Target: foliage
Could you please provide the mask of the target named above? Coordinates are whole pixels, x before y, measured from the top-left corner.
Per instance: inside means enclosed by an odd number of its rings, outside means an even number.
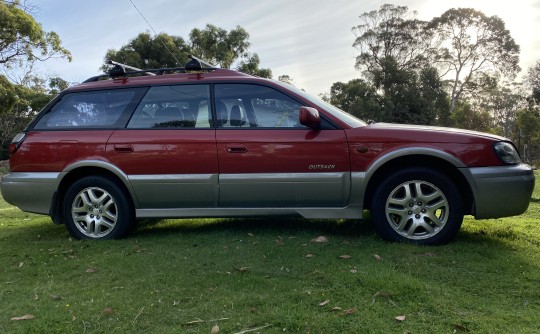
[[[375,71],[382,69],[390,58],[394,61],[399,70],[414,69],[420,68],[426,65],[429,58],[429,39],[424,36],[426,32],[425,28],[426,22],[414,19],[416,12],[409,12],[408,7],[389,4],[383,4],[379,10],[363,13],[360,17],[362,23],[352,29],[356,36],[353,46],[360,50],[360,54],[356,57],[356,67],[367,72],[368,77]]]
[[[354,79],[346,83],[337,82],[332,85],[328,98],[328,102],[345,111],[355,116],[368,122],[372,122],[389,121],[389,117],[385,117],[384,111],[382,107],[381,98],[374,87],[362,79]]]
[[[264,78],[272,78],[272,73],[271,69],[259,68],[260,62],[259,56],[256,53],[246,56],[245,60],[241,61],[240,65],[238,66],[237,70],[247,74],[258,76]]]
[[[329,102],[354,115],[369,122],[390,122],[414,124],[434,125],[438,122],[447,122],[448,114],[448,98],[438,77],[437,70],[433,68],[424,68],[419,72],[399,68],[399,64],[390,57],[380,63],[381,68],[372,71],[372,83],[359,79],[352,80],[347,83],[336,82],[332,85],[329,97]]]
[[[489,112],[485,111],[477,110],[470,104],[463,101],[458,102],[458,103],[450,117],[451,121],[453,125],[460,128],[474,130],[476,131],[489,132],[492,130],[491,123],[491,117]]]
[[[113,49],[109,49],[105,56],[105,63],[101,68],[104,72],[110,67],[107,63],[110,59],[122,63],[139,68],[150,68],[173,67],[184,66],[181,62],[185,61],[190,53],[190,49],[183,38],[162,33],[154,37],[150,33],[146,32],[140,34],[118,50]]]
[[[7,158],[8,146],[14,136],[23,129],[39,110],[43,107],[61,90],[67,88],[67,82],[62,79],[57,77],[49,79],[48,86],[46,82],[40,78],[34,77],[32,82],[27,85],[20,85],[11,83],[6,77],[0,75],[0,160]]]
[[[259,68],[260,64],[260,57],[255,53],[251,54],[247,52],[250,45],[248,32],[243,28],[239,26],[229,31],[207,23],[205,29],[193,28],[189,35],[189,41],[185,41],[182,37],[171,35],[164,33],[154,36],[147,32],[140,34],[118,50],[109,48],[105,56],[104,63],[100,69],[105,72],[111,67],[107,61],[112,60],[143,69],[147,68],[180,67],[184,65],[189,54],[192,54],[222,68],[230,68],[234,63],[239,61],[237,68],[246,73],[268,78],[273,75],[270,69]]]
[[[445,12],[439,17],[435,17],[426,28],[432,31],[443,53],[435,60],[444,69],[443,73],[449,73],[453,75],[450,97],[451,101],[451,111],[455,109],[457,103],[466,89],[474,88],[469,85],[474,82],[476,75],[497,75],[501,74],[512,78],[520,69],[518,65],[520,49],[506,28],[503,20],[496,16],[489,17],[479,11],[469,8],[454,8]]]
[[[34,60],[43,61],[53,57],[59,57],[67,59],[71,61],[71,53],[61,45],[61,41],[58,35],[54,32],[45,32],[42,27],[21,5],[19,1],[8,1],[2,0],[0,3],[0,65],[9,66],[14,63]]]
[[[495,16],[490,17],[477,10],[467,8],[451,9],[426,23],[415,18],[416,13],[409,11],[408,7],[384,4],[377,10],[363,13],[360,17],[361,24],[352,28],[356,38],[354,45],[360,52],[356,59],[356,68],[361,70],[368,83],[376,86],[382,108],[378,108],[379,117],[370,116],[370,119],[423,124],[451,125],[468,128],[479,125],[478,129],[499,131],[504,135],[511,136],[516,112],[523,105],[514,90],[501,89],[498,85],[500,78],[507,77],[512,78],[519,70],[519,47],[506,29],[503,20]],[[493,114],[496,124],[490,126],[489,113]],[[458,103],[463,98],[469,98],[469,103]],[[441,79],[450,77],[445,84]],[[334,103],[340,104],[334,95]],[[536,77],[531,73],[530,78]]]
[[[284,75],[282,75],[278,76],[278,81],[286,83],[294,86],[294,82],[293,78],[286,74]]]
[[[168,220],[144,224],[127,240],[95,242],[71,240],[63,226],[54,225],[48,217],[24,213],[0,200],[0,269],[2,273],[0,283],[0,332],[5,333],[142,333],[210,333],[213,326],[218,325],[221,333],[237,333],[267,325],[260,333],[502,333],[506,332],[533,333],[539,331],[540,296],[538,286],[540,267],[540,203],[538,190],[527,213],[518,217],[479,221],[467,217],[454,242],[437,248],[382,242],[366,221],[320,221],[278,218],[274,219],[220,219]],[[14,320],[26,315],[33,315],[30,320]]]
[[[534,100],[533,103],[540,105],[540,59],[534,65],[529,68],[525,77],[525,82],[532,93],[531,96]]]
[[[215,26],[211,24],[207,24],[204,30],[195,28],[190,32],[191,49],[193,53],[211,63],[215,63],[223,68],[230,68],[236,59],[245,56],[250,45],[248,32],[243,28],[239,26],[228,32],[221,28]]]
[[[520,146],[519,148],[523,158],[527,163],[531,163],[535,162],[540,163],[540,107],[529,107],[516,112],[516,120],[514,132],[517,133],[521,132],[522,138],[515,138],[515,143]]]

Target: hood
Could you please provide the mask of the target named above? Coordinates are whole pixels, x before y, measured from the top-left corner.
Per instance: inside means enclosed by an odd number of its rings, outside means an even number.
[[[444,142],[467,143],[475,139],[481,139],[491,141],[510,141],[506,138],[491,134],[476,131],[452,128],[430,126],[397,124],[385,123],[376,123],[358,129],[368,132],[370,137],[380,137],[381,141],[388,141],[430,142]]]

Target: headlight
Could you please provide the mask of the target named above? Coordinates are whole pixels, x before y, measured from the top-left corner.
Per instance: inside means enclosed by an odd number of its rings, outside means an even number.
[[[508,164],[517,164],[521,163],[521,160],[519,155],[516,149],[511,143],[505,142],[499,142],[494,145],[494,148],[497,155],[501,160],[503,163]]]

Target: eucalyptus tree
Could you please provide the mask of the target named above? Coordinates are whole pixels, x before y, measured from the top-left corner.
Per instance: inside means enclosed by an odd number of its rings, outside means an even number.
[[[366,12],[360,15],[361,24],[351,28],[356,37],[353,46],[361,52],[356,58],[356,68],[364,71],[368,76],[381,69],[386,61],[390,58],[396,63],[398,69],[419,69],[429,64],[433,50],[430,43],[429,32],[426,28],[427,22],[416,19],[416,12],[409,11],[408,7],[389,4],[384,4],[377,10]]]
[[[236,60],[247,55],[247,51],[251,44],[249,41],[249,33],[243,28],[239,26],[229,31],[215,26],[208,23],[204,29],[193,28],[189,35],[190,41],[190,46],[193,53],[209,62],[220,66],[223,68],[230,68]]]
[[[467,90],[475,90],[471,86],[479,76],[502,76],[512,79],[520,69],[518,65],[520,49],[505,26],[504,20],[496,16],[488,16],[480,11],[469,8],[454,8],[448,10],[440,16],[430,21],[426,28],[431,31],[432,35],[441,51],[436,60],[437,64],[443,69],[442,74],[451,74],[450,105],[451,111],[455,110],[458,101]]]
[[[100,69],[106,71],[111,67],[107,61],[112,60],[142,69],[149,68],[179,67],[184,65],[190,53],[207,61],[212,64],[224,68],[232,68],[236,63],[236,68],[261,77],[272,77],[269,69],[259,68],[260,59],[257,54],[248,52],[250,45],[248,32],[243,28],[239,26],[229,31],[209,24],[203,29],[193,28],[189,35],[189,39],[165,33],[154,35],[148,32],[141,33],[118,49],[109,49],[106,53],[103,64]]]
[[[0,3],[0,65],[10,67],[11,65],[23,63],[29,61],[44,61],[52,57],[57,57],[64,58],[70,61],[72,58],[70,52],[62,46],[61,41],[57,33],[44,31],[41,25],[34,18],[31,14],[26,11],[19,1],[8,1],[2,0]]]

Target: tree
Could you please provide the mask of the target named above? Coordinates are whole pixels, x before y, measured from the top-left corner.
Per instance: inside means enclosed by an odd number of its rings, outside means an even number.
[[[526,162],[531,163],[535,160],[540,159],[540,108],[535,107],[533,108],[528,108],[518,111],[516,117],[515,133],[520,133],[523,137],[514,139],[515,143],[520,146],[518,148]]]
[[[535,64],[529,68],[525,77],[525,83],[531,91],[532,93],[531,97],[533,98],[533,103],[540,104],[540,59]]]
[[[46,83],[41,80],[35,80],[36,85],[28,86],[11,83],[5,76],[0,75],[0,160],[7,158],[7,149],[13,137],[24,128],[27,123],[32,119],[37,112],[49,102],[53,95],[56,95],[56,89],[62,80],[58,78],[51,79],[49,83],[53,88],[49,91],[44,84]]]
[[[425,28],[426,22],[415,19],[416,12],[409,12],[408,7],[389,4],[383,4],[379,10],[363,13],[360,17],[362,24],[352,28],[353,33],[357,36],[353,46],[360,50],[360,54],[356,58],[356,68],[365,70],[368,75],[382,68],[385,62],[390,58],[395,62],[398,69],[417,69],[427,65],[430,55],[430,39],[425,37],[426,32]]]
[[[516,138],[514,130],[515,127],[517,112],[527,107],[525,95],[520,84],[512,83],[496,83],[492,86],[488,84],[487,89],[482,90],[476,97],[473,96],[467,97],[471,104],[475,105],[478,110],[488,111],[491,116],[495,132],[507,138]]]
[[[271,69],[259,68],[260,62],[259,56],[255,53],[256,54],[249,55],[243,60],[241,61],[239,66],[238,66],[237,70],[247,74],[258,76],[264,78],[272,78],[272,73]]]
[[[294,81],[289,75],[285,74],[286,75],[282,75],[278,76],[278,81],[286,83],[294,86]]]
[[[271,70],[259,68],[260,60],[256,53],[252,54],[247,52],[250,45],[248,32],[239,26],[230,31],[208,24],[205,29],[192,29],[187,42],[181,37],[162,33],[153,37],[149,32],[141,33],[118,50],[110,48],[105,55],[104,62],[100,69],[106,73],[111,67],[107,61],[112,60],[130,65],[141,69],[171,67],[182,67],[187,61],[188,55],[192,54],[222,68],[230,68],[235,62],[239,61],[237,68],[251,74],[263,77],[271,77]]]
[[[45,32],[40,24],[27,12],[21,6],[19,1],[8,1],[2,0],[0,3],[0,64],[8,67],[15,64],[27,61],[43,61],[53,57],[67,58],[70,62],[72,58],[69,51],[62,47],[60,37],[54,32]]]
[[[337,82],[332,85],[329,96],[325,98],[328,102],[345,111],[355,116],[368,122],[390,121],[389,117],[384,114],[381,99],[374,87],[363,79],[354,79],[346,83]]]
[[[250,45],[248,32],[243,28],[239,26],[229,32],[223,29],[207,23],[205,29],[201,30],[196,28],[192,30],[190,34],[191,48],[192,52],[199,57],[224,68],[230,68],[236,59],[245,56]]]
[[[449,9],[439,17],[434,18],[426,28],[433,32],[438,45],[442,48],[443,52],[437,59],[437,63],[444,69],[443,74],[450,73],[453,77],[451,81],[450,107],[451,111],[455,110],[458,102],[466,90],[470,88],[474,89],[471,85],[478,75],[488,75],[492,76],[501,75],[511,78],[520,70],[518,65],[520,49],[506,28],[503,20],[496,16],[489,17],[479,11],[469,8]]]
[[[492,129],[491,124],[491,118],[490,114],[486,111],[482,111],[476,110],[468,103],[463,101],[458,101],[458,102],[451,116],[452,123],[460,128],[474,130],[479,131],[488,132]]]
[[[441,117],[446,118],[448,108],[446,102],[447,96],[443,89],[436,69],[427,67],[419,71],[400,69],[398,63],[390,57],[381,63],[381,69],[373,72],[373,83],[375,87],[383,92],[385,113],[390,121],[399,123],[432,125],[436,125]]]
[[[191,52],[189,45],[187,45],[183,38],[162,33],[153,37],[149,32],[141,33],[119,49],[120,50],[109,49],[105,56],[105,62],[100,69],[106,71],[111,67],[106,62],[112,60],[139,68],[151,68],[174,67],[183,66],[188,56]]]

